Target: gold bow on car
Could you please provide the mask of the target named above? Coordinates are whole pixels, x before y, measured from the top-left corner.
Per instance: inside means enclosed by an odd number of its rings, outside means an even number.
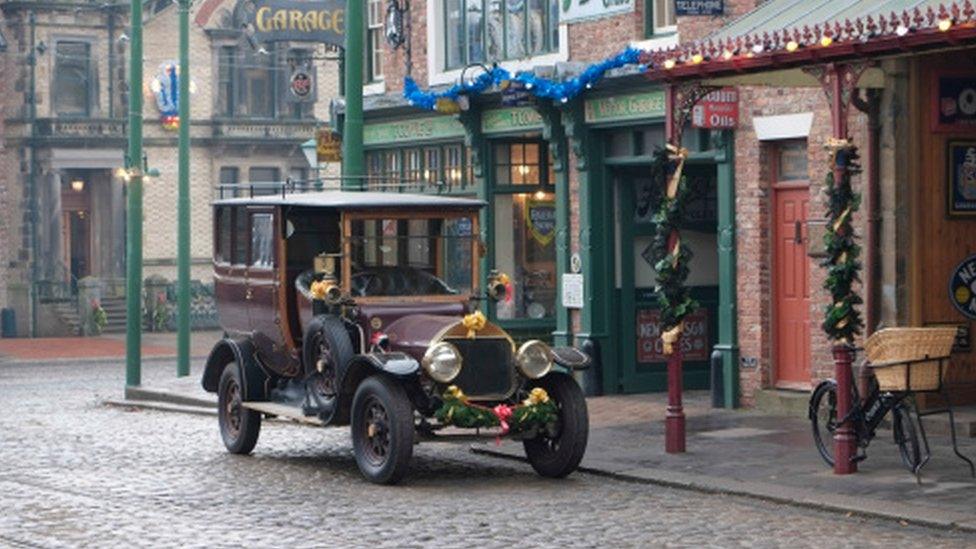
[[[478,331],[484,329],[487,321],[486,317],[479,311],[475,311],[474,313],[466,315],[462,320],[462,324],[467,330],[466,338],[470,339],[474,339]]]

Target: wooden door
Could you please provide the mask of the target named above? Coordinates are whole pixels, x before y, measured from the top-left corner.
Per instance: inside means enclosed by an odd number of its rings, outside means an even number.
[[[809,205],[809,191],[807,186],[776,189],[774,193],[773,270],[775,299],[774,304],[774,366],[777,386],[789,388],[807,388],[810,383],[810,341],[811,325],[810,316],[809,259],[807,255],[805,236]]]

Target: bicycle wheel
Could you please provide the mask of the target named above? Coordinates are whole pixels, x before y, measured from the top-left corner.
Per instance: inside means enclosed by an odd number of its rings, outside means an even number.
[[[921,461],[921,451],[916,424],[917,419],[911,412],[911,408],[904,403],[900,403],[892,409],[894,442],[898,445],[901,458],[907,469],[914,474]]]
[[[833,437],[837,427],[837,390],[836,383],[832,381],[825,381],[818,385],[811,396],[808,415],[811,422],[814,441],[819,453],[827,464],[832,467],[835,463]]]

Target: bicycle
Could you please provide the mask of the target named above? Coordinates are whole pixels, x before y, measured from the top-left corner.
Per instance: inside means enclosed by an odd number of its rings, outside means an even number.
[[[881,392],[872,374],[867,398],[862,402],[856,384],[851,380],[852,393],[851,398],[852,407],[849,417],[838,420],[836,411],[837,397],[837,383],[833,380],[826,380],[817,385],[810,398],[808,416],[812,425],[814,441],[822,458],[831,467],[835,465],[833,436],[839,424],[848,419],[851,421],[859,452],[853,459],[859,462],[867,458],[866,450],[871,441],[875,438],[877,429],[888,414],[892,412],[892,429],[895,443],[898,447],[903,464],[916,476],[924,462],[919,437],[920,425],[917,414],[912,414],[913,406],[908,402],[911,392]]]

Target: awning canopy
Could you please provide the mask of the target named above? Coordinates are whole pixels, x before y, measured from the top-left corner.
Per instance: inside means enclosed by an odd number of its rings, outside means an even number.
[[[647,77],[656,81],[696,80],[708,85],[734,85],[817,86],[817,79],[803,71],[804,67],[834,63],[865,61],[937,50],[962,48],[976,44],[976,11],[971,0],[946,3],[933,0],[771,0],[702,40],[669,49],[647,52],[641,60],[648,66]],[[883,85],[881,71],[869,70],[859,80],[859,87],[879,87]]]

